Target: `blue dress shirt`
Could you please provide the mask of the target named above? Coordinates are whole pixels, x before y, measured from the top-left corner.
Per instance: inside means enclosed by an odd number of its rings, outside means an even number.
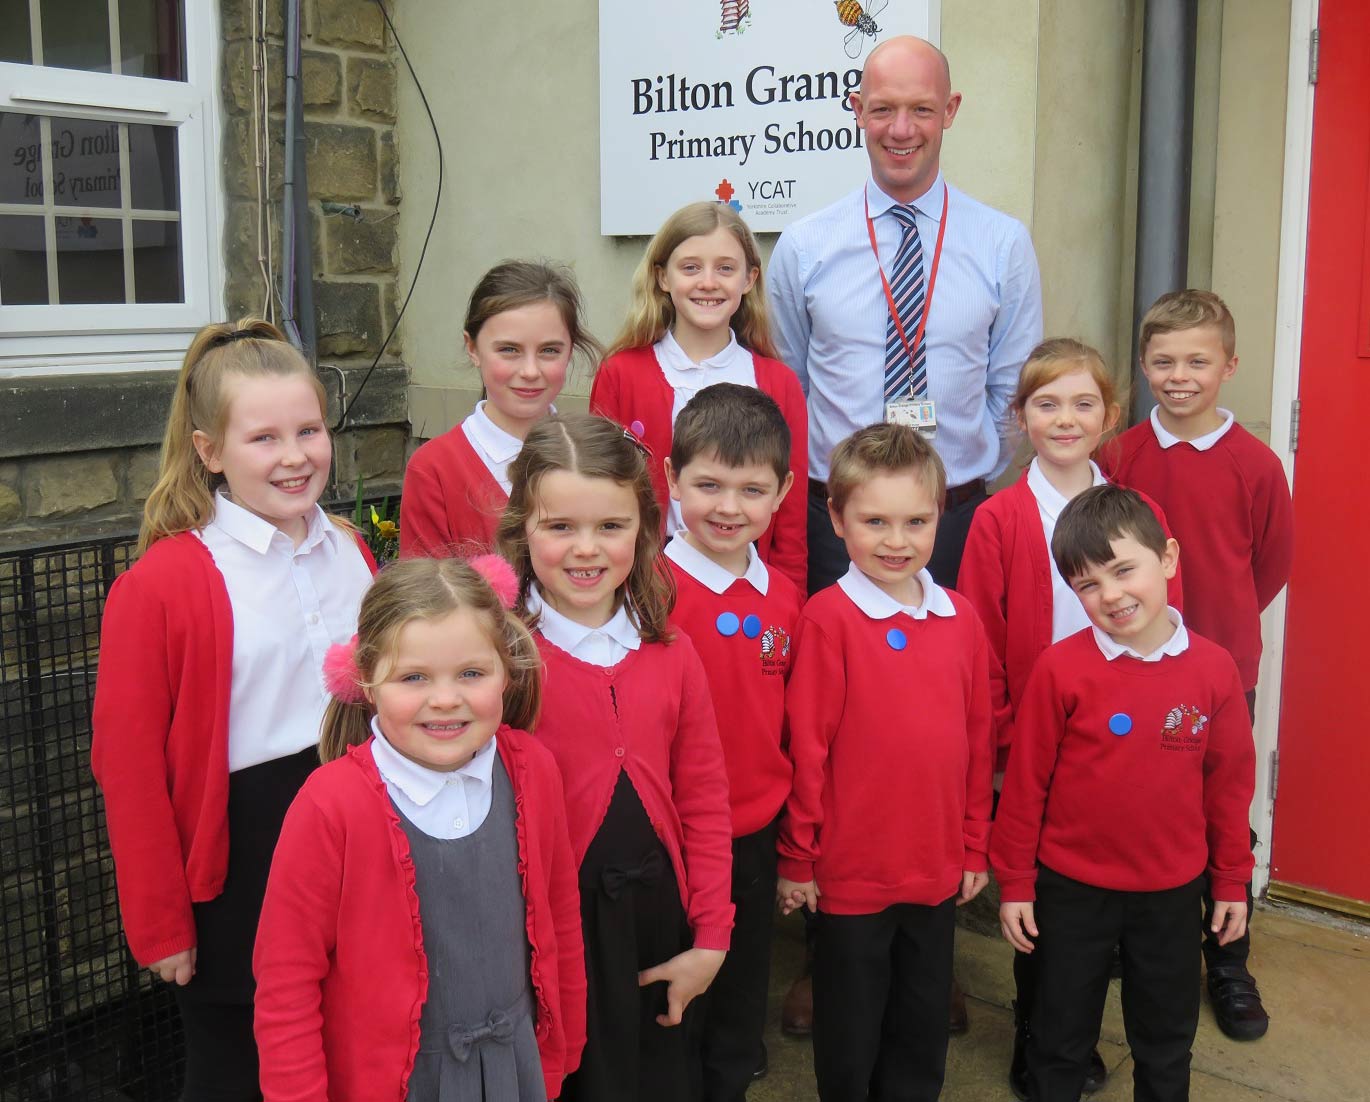
[[[1022,223],[948,187],[949,217],[926,333],[929,395],[936,403],[938,430],[935,442],[952,486],[1000,474],[1009,460],[1009,405],[1024,361],[1043,335],[1040,277],[1031,239]],[[896,203],[873,182],[790,226],[777,242],[766,275],[775,337],[781,357],[797,373],[809,403],[810,477],[826,481],[830,450],[851,432],[884,419],[883,385],[888,308],[865,224],[863,194],[867,194],[882,260],[888,270],[898,249],[901,229],[890,209]],[[943,179],[940,173],[930,189],[914,202],[927,278],[943,214]]]

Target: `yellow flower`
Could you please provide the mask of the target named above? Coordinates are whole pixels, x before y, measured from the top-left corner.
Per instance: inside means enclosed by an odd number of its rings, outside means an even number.
[[[392,540],[398,538],[398,527],[394,521],[386,520],[377,521],[377,530],[380,537],[386,540]]]
[[[374,527],[378,528],[382,522],[380,517],[374,505],[370,507],[370,514],[371,522]]]

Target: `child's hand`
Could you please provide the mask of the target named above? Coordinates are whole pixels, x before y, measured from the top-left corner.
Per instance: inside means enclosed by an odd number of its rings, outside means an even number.
[[[189,949],[155,962],[149,966],[150,970],[158,975],[165,982],[174,982],[180,986],[185,986],[190,982],[195,972],[197,956],[197,949],[193,947]]]
[[[971,901],[987,886],[989,879],[988,871],[972,872],[966,869],[963,874],[960,892],[956,905],[961,906]]]
[[[812,914],[817,912],[818,900],[821,894],[815,880],[801,883],[780,877],[777,884],[777,898],[782,914],[788,915],[801,906],[806,906]]]
[[[662,981],[667,982],[667,1014],[657,1015],[656,1020],[660,1026],[679,1026],[685,1010],[693,999],[706,991],[722,964],[726,955],[725,951],[692,948],[661,964],[638,973],[639,987]]]
[[[1038,929],[1035,922],[1033,902],[1005,902],[1000,905],[1001,930],[1008,941],[1018,950],[1025,953],[1031,953],[1034,948],[1032,938],[1038,937]]]
[[[1235,902],[1215,901],[1211,930],[1218,935],[1218,945],[1225,945],[1241,937],[1246,932],[1248,915],[1246,902]]]

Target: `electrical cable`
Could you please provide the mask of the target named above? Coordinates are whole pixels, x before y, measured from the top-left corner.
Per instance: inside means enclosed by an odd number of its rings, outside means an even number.
[[[333,432],[344,430],[347,416],[351,412],[394,335],[408,306],[418,282],[438,215],[443,181],[443,156],[440,136],[431,106],[383,1],[374,0],[378,7],[410,74],[428,117],[435,141],[438,163],[436,190],[432,215],[415,268],[413,280],[394,321],[372,363],[368,368],[350,401],[346,402]]]

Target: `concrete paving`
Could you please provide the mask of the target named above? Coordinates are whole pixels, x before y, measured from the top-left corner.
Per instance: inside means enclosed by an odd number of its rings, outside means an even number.
[[[1251,965],[1272,1020],[1269,1034],[1258,1042],[1231,1042],[1218,1030],[1205,998],[1193,1055],[1192,1102],[1370,1102],[1370,926],[1328,925],[1286,908],[1262,905],[1257,910]],[[957,972],[969,997],[971,1031],[951,1041],[943,1102],[1012,1102],[1005,1080],[1012,1042],[1012,951],[1003,940],[962,929],[958,931]],[[779,922],[774,945],[770,1019],[767,1037],[771,1071],[747,1093],[749,1102],[816,1102],[810,1043],[785,1036],[779,1030],[779,1005],[802,960],[802,929],[794,919]],[[1123,1102],[1132,1098],[1131,1062],[1123,1031],[1118,982],[1113,981],[1099,1045],[1111,1076],[1095,1102]]]

